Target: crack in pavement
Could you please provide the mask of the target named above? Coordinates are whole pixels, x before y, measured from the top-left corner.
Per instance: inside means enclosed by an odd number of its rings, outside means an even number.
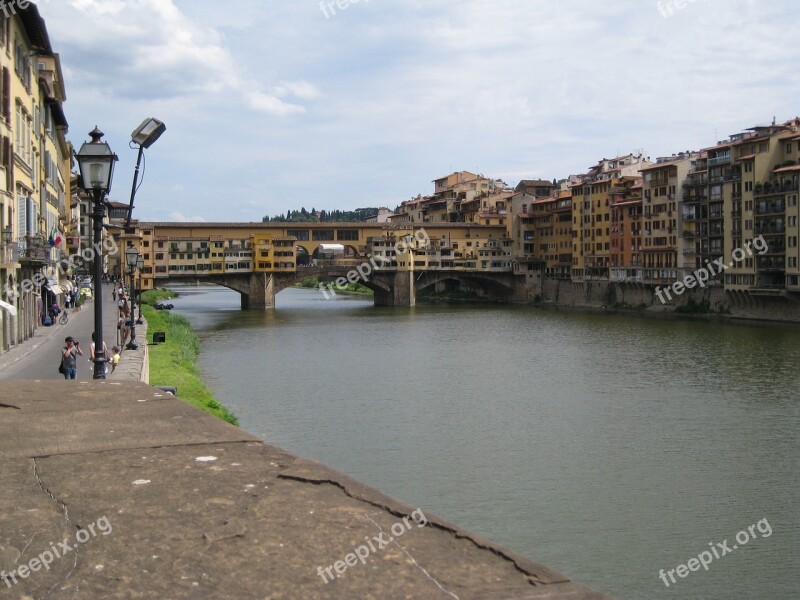
[[[456,540],[467,540],[480,550],[488,551],[498,557],[511,563],[521,573],[526,576],[530,585],[537,586],[544,583],[537,574],[529,571],[519,564],[513,557],[509,556],[497,548],[481,543],[469,536],[461,534],[457,531],[440,523],[428,520],[428,526],[450,533]],[[278,478],[316,485],[328,484],[337,487],[343,491],[345,495],[355,500],[366,503],[400,518],[408,516],[386,505],[350,492],[345,485],[338,481],[329,479],[309,479],[299,475],[283,474],[277,474]],[[550,583],[567,583],[568,579],[561,581],[554,581]]]
[[[45,486],[38,473],[38,466],[36,458],[32,459],[34,476],[39,487],[61,510],[66,521],[70,528],[74,525],[77,529],[81,529],[81,527],[72,523],[69,514],[69,509],[65,503],[57,499],[51,490]],[[61,581],[54,584],[40,599],[43,600],[48,597],[60,585],[67,581],[71,576],[77,567],[79,557],[78,544],[71,548],[74,555],[73,565]]]
[[[440,582],[435,578],[423,567],[417,563],[417,562],[407,549],[395,539],[391,541],[398,546],[406,555],[411,561],[413,565],[423,572],[425,576],[437,586],[441,590],[452,597],[456,600],[460,600],[456,594],[442,586]],[[381,534],[385,533],[381,526],[366,513],[365,512],[365,517],[377,527]]]

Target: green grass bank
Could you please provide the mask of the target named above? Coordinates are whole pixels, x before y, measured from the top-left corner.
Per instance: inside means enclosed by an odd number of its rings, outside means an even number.
[[[154,304],[176,296],[169,290],[157,289],[148,291],[142,294],[142,312],[148,323],[148,332],[162,331],[166,333],[166,343],[149,346],[149,368],[151,385],[177,387],[180,398],[199,408],[232,424],[238,426],[238,419],[230,410],[214,398],[211,391],[202,380],[197,363],[200,347],[199,339],[187,318],[167,311],[154,309]]]

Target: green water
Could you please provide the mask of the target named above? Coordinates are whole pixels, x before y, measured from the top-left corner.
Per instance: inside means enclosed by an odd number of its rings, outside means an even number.
[[[625,599],[800,598],[800,487],[798,483],[800,404],[800,330],[793,327],[756,326],[547,311],[524,307],[419,306],[414,309],[373,308],[370,300],[342,296],[328,301],[317,291],[289,289],[278,295],[278,310],[240,312],[237,294],[216,288],[192,288],[174,303],[202,333],[201,365],[217,397],[236,412],[244,428],[296,454],[314,458],[401,499],[528,556],[597,589]],[[709,565],[666,587],[658,576],[728,538],[732,546],[737,532],[764,519],[772,530]]]

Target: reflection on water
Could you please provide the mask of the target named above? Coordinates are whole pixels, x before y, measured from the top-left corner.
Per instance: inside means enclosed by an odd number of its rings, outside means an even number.
[[[238,295],[225,289],[185,287],[175,305],[201,332],[201,365],[211,387],[239,416],[243,427],[294,453],[317,459],[411,504],[417,505],[620,598],[793,598],[800,586],[797,464],[800,416],[800,331],[796,328],[743,325],[536,310],[526,307],[421,306],[411,309],[374,308],[370,299],[339,296],[331,301],[312,289],[282,291],[275,311],[240,311]],[[765,517],[775,531],[666,589],[658,577],[659,569],[671,569]]]

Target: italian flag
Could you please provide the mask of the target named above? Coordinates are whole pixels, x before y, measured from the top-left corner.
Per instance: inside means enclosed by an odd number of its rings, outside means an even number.
[[[63,236],[59,230],[54,226],[50,234],[50,240],[49,240],[51,247],[57,247],[61,245],[63,241]]]

